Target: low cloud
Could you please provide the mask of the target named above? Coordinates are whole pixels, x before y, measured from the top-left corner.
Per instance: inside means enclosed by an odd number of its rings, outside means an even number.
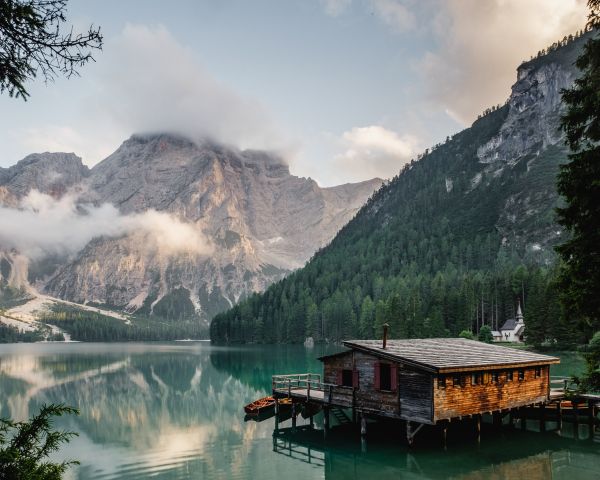
[[[123,215],[111,204],[96,206],[78,204],[76,196],[69,194],[57,199],[33,189],[22,199],[18,208],[0,207],[0,223],[3,227],[0,231],[0,247],[13,248],[34,260],[53,254],[73,254],[79,251],[92,239],[100,236],[117,237],[132,233],[144,235],[144,248],[157,250],[162,254],[171,255],[185,253],[200,255],[209,254],[212,250],[211,244],[199,229],[166,213],[150,210],[140,214]]]
[[[357,181],[375,177],[388,178],[398,173],[402,167],[416,155],[420,147],[420,143],[416,137],[409,135],[402,135],[377,125],[362,127],[357,127],[343,133],[338,141],[339,144],[345,151],[335,157],[336,166],[342,169],[352,180]]]
[[[272,147],[279,136],[270,117],[260,103],[240,95],[220,82],[204,69],[191,49],[179,43],[165,27],[128,24],[120,35],[107,46],[105,55],[112,60],[102,68],[101,79],[104,86],[102,93],[103,101],[99,103],[108,118],[119,123],[122,131],[137,132],[171,132],[183,134],[193,139],[207,137],[244,148]]]
[[[202,62],[191,48],[179,42],[165,26],[127,24],[121,32],[107,41],[97,63],[88,67],[81,81],[86,83],[89,94],[78,99],[79,110],[75,109],[68,125],[44,124],[12,130],[11,137],[26,151],[64,151],[78,153],[88,165],[96,164],[114,151],[125,138],[133,133],[177,133],[196,141],[207,138],[243,149],[250,148],[282,151],[289,147],[290,141],[280,130],[265,107],[257,100],[237,93],[203,67]]]
[[[464,125],[471,123],[485,108],[504,102],[510,93],[510,87],[516,80],[516,68],[520,63],[557,40],[579,29],[584,25],[587,11],[584,0],[448,0],[439,4],[439,12],[434,22],[436,35],[439,47],[426,54],[419,67],[428,86],[430,100],[444,108],[449,115]]]

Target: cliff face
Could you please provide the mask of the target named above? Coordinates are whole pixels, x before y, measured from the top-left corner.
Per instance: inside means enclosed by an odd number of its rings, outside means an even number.
[[[554,258],[553,248],[562,232],[555,222],[554,210],[559,201],[555,186],[559,165],[565,162],[568,153],[560,126],[560,118],[564,110],[561,100],[561,91],[571,86],[579,73],[574,65],[586,36],[546,55],[522,64],[517,71],[517,81],[513,86],[507,105],[508,113],[497,134],[490,140],[477,149],[477,157],[482,166],[482,176],[504,184],[504,199],[495,226],[505,243],[511,243],[527,253],[532,254],[546,264]]]
[[[320,188],[313,180],[292,176],[285,162],[271,154],[255,151],[238,151],[208,142],[198,144],[174,135],[159,134],[155,135],[135,135],[121,145],[117,151],[89,171],[73,154],[47,154],[29,156],[14,167],[0,171],[0,185],[4,185],[4,205],[13,206],[32,188],[59,197],[69,190],[78,192],[78,203],[98,206],[108,203],[114,205],[122,216],[139,216],[149,212],[165,214],[177,224],[192,228],[207,244],[199,251],[193,247],[175,252],[150,245],[143,231],[131,231],[119,236],[97,236],[73,257],[52,262],[59,267],[51,272],[35,263],[32,269],[45,274],[36,276],[37,286],[47,294],[79,303],[95,303],[142,314],[152,314],[171,319],[199,316],[207,321],[214,313],[232,305],[242,296],[264,289],[290,271],[303,265],[315,251],[325,245],[356,212],[382,181],[376,180],[330,188]]]

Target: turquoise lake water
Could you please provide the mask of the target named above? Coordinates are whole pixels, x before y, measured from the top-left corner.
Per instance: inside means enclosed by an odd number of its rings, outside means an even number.
[[[206,343],[134,344],[57,344],[0,345],[0,415],[26,419],[44,403],[65,403],[80,408],[80,416],[62,420],[59,426],[77,431],[80,435],[61,451],[60,458],[78,459],[82,465],[71,470],[68,477],[74,479],[223,479],[236,478],[263,479],[367,479],[371,478],[442,479],[600,479],[600,444],[588,439],[588,425],[580,425],[577,436],[571,424],[566,424],[561,432],[538,433],[538,422],[529,421],[527,430],[505,428],[496,432],[487,424],[478,442],[468,425],[449,430],[447,448],[442,447],[438,432],[431,428],[418,438],[414,448],[408,449],[396,424],[370,424],[366,442],[361,442],[356,426],[334,426],[326,440],[322,437],[322,419],[317,416],[314,429],[274,437],[274,418],[262,422],[244,421],[243,405],[270,392],[271,374],[321,372],[318,356],[336,351],[336,347],[267,346],[233,348],[213,347]],[[580,372],[584,364],[576,354],[560,354],[562,363],[552,369],[553,376]],[[308,421],[299,417],[298,426],[308,425]],[[291,425],[288,421],[279,425],[283,430]]]

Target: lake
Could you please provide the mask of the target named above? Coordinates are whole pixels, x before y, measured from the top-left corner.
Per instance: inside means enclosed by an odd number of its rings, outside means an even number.
[[[581,424],[578,441],[572,425],[566,424],[561,434],[504,428],[499,432],[484,428],[480,442],[464,431],[449,431],[447,448],[442,447],[434,432],[430,432],[410,450],[391,424],[370,428],[366,442],[361,443],[357,428],[349,426],[334,427],[325,441],[321,432],[322,418],[316,417],[314,430],[274,437],[274,418],[262,422],[244,421],[243,405],[270,392],[271,375],[277,373],[321,372],[318,356],[336,351],[336,347],[266,346],[232,348],[216,347],[201,343],[131,344],[30,344],[0,345],[0,415],[22,420],[37,410],[42,403],[64,403],[80,408],[80,416],[61,420],[58,425],[78,432],[79,436],[61,451],[60,458],[78,459],[82,465],[71,469],[67,479],[179,479],[188,478],[211,479],[247,478],[274,479],[361,479],[376,478],[445,479],[600,479],[600,444],[587,439],[587,426]],[[552,375],[565,375],[582,371],[582,361],[576,354],[560,354],[563,364],[553,367]],[[308,421],[298,417],[298,425],[306,425]],[[537,422],[530,421],[531,430],[537,429]],[[281,428],[289,427],[289,421],[280,424]]]

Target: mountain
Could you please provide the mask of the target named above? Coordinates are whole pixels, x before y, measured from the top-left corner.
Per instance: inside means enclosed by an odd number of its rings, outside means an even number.
[[[84,180],[89,174],[89,168],[82,163],[81,158],[72,153],[52,153],[33,154],[29,155],[14,165],[8,168],[0,168],[0,205],[7,206],[16,206],[19,200],[33,189],[57,197],[61,196],[66,193],[68,189]]]
[[[571,85],[578,74],[573,64],[590,33],[548,49],[548,53],[519,65],[510,97],[504,105],[488,109],[473,125],[431,149],[402,169],[401,173],[379,189],[350,223],[302,269],[230,310],[215,317],[211,326],[211,338],[216,342],[302,342],[307,336],[322,341],[379,336],[382,323],[390,323],[393,337],[455,336],[462,330],[478,330],[484,323],[495,329],[512,316],[518,299],[525,303],[526,322],[542,336],[559,334],[550,331],[545,319],[556,315],[556,296],[551,281],[555,256],[553,248],[563,234],[555,222],[554,210],[559,201],[555,186],[558,166],[566,160],[567,152],[559,125],[562,110],[560,90]]]
[[[50,153],[29,156],[12,167],[0,170],[0,204],[14,208],[33,188],[60,200],[66,194],[77,196],[77,209],[90,216],[107,204],[115,206],[114,224],[127,226],[118,232],[100,232],[80,250],[65,257],[30,261],[28,278],[42,293],[68,301],[170,320],[200,318],[207,322],[210,317],[252,292],[261,290],[303,264],[355,215],[359,208],[381,183],[379,179],[322,189],[314,180],[291,175],[284,161],[273,154],[257,151],[240,151],[207,141],[198,143],[173,134],[133,135],[111,155],[90,170],[74,154]],[[4,281],[14,277],[14,255],[4,249]]]

